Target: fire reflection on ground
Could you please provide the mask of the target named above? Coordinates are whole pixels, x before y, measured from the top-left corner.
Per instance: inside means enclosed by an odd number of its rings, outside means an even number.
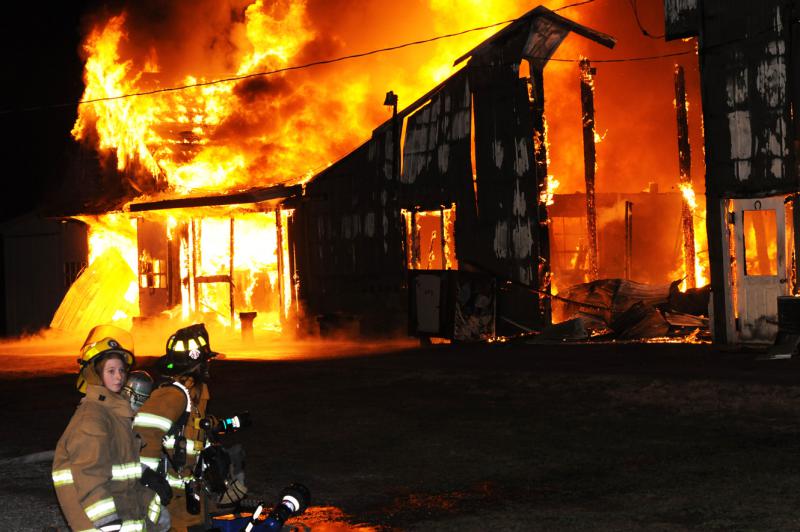
[[[246,342],[236,335],[215,334],[211,331],[211,347],[220,354],[219,359],[251,360],[311,360],[363,356],[375,353],[415,348],[419,343],[414,339],[404,338],[381,340],[370,340],[346,338],[331,338],[285,339],[276,334],[255,334],[252,341]],[[55,375],[76,372],[78,351],[84,339],[51,330],[27,337],[0,341],[0,376],[22,377],[36,375]],[[134,330],[135,352],[140,361],[146,365],[142,358],[161,356],[169,333],[154,335],[137,335]]]
[[[348,522],[352,519],[340,509],[332,506],[310,506],[302,515],[287,521],[283,530],[287,530],[293,532],[304,532],[308,531],[321,532],[379,532],[381,528],[363,524],[355,524]]]

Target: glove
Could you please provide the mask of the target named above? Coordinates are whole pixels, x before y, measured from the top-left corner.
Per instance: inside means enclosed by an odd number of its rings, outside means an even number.
[[[155,492],[159,497],[162,505],[167,506],[173,497],[172,489],[164,477],[147,467],[144,467],[140,481],[143,485]]]

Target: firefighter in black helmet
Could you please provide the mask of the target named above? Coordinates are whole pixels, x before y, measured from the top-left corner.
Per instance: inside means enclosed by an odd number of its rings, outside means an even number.
[[[138,411],[151,394],[154,386],[154,382],[152,378],[146,371],[140,370],[128,372],[128,377],[120,393],[124,397],[128,400],[134,413]]]
[[[206,515],[206,499],[194,475],[199,455],[208,443],[208,436],[200,423],[206,416],[206,407],[209,397],[207,382],[209,377],[208,363],[216,354],[210,349],[208,333],[204,324],[195,324],[178,330],[167,341],[165,354],[159,359],[157,367],[164,379],[153,391],[134,419],[134,427],[142,437],[145,444],[140,454],[143,465],[165,476],[173,491],[173,496],[168,508],[172,522],[172,530],[185,531],[206,530],[209,526]]]

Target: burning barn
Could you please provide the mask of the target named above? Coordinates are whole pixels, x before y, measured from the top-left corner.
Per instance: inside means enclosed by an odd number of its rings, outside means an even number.
[[[551,320],[547,291],[550,283],[547,213],[548,190],[543,68],[570,31],[611,48],[615,40],[539,6],[457,60],[458,71],[399,113],[390,92],[386,104],[395,108],[393,117],[374,130],[371,139],[303,184],[244,188],[225,182],[227,192],[201,193],[227,173],[215,159],[202,159],[207,141],[200,126],[187,131],[182,117],[156,123],[162,152],[146,149],[135,139],[116,139],[116,168],[100,176],[101,182],[123,177],[123,183],[101,188],[117,192],[107,197],[72,217],[90,224],[89,265],[67,294],[50,324],[54,328],[80,331],[99,321],[185,319],[201,314],[230,327],[249,327],[256,312],[260,328],[282,330],[288,324],[303,329],[357,323],[361,332],[407,329],[409,270],[458,271],[462,281],[491,300],[481,311],[492,316],[491,328],[477,334],[494,333],[495,306],[501,310],[496,330],[515,332],[539,329]],[[73,132],[78,139],[99,135],[101,146],[105,128],[112,128],[112,114],[81,114]],[[92,60],[97,58],[103,39],[114,41],[123,21],[114,19],[88,39]],[[203,103],[182,110],[184,115],[211,113],[215,94],[210,92]],[[176,170],[171,166],[186,160],[193,162]]]
[[[599,310],[606,323],[630,323],[629,308],[639,302],[636,317],[688,310],[682,291],[706,285],[709,257],[717,269],[713,323],[719,340],[721,323],[734,323],[716,301],[724,293],[733,306],[745,301],[727,287],[743,285],[720,277],[718,238],[706,251],[702,198],[695,198],[690,175],[689,116],[698,117],[699,105],[689,112],[683,67],[677,67],[666,103],[670,127],[678,123],[678,151],[671,140],[668,155],[656,149],[634,150],[628,139],[618,140],[615,155],[607,156],[605,136],[628,128],[627,107],[604,108],[595,120],[594,96],[617,92],[625,78],[616,75],[616,89],[603,84],[608,78],[588,60],[559,59],[570,64],[570,89],[562,82],[545,120],[545,68],[571,32],[598,51],[614,47],[615,39],[543,7],[535,8],[456,59],[452,73],[403,109],[392,91],[386,93],[385,108],[391,113],[356,150],[351,148],[364,131],[345,120],[355,109],[325,100],[313,75],[293,86],[281,77],[263,77],[257,70],[285,68],[292,56],[319,43],[302,30],[305,2],[289,2],[285,10],[256,1],[243,12],[250,47],[239,58],[237,83],[204,83],[187,77],[188,90],[163,93],[159,63],[184,59],[158,56],[155,46],[139,45],[126,52],[142,67],[137,73],[124,57],[126,28],[143,20],[111,15],[86,38],[86,99],[100,98],[102,105],[82,107],[72,134],[85,145],[83,153],[103,152],[100,174],[63,194],[85,193],[81,209],[65,208],[58,213],[89,224],[88,266],[73,284],[52,320],[52,327],[79,331],[101,321],[126,320],[128,324],[203,317],[231,328],[270,330],[325,331],[336,326],[380,333],[411,330],[423,336],[474,338],[541,330],[552,322]],[[698,16],[688,3],[665,3],[670,38],[690,35]],[[709,185],[708,202],[738,197],[729,186]],[[340,91],[354,91],[356,73],[326,78]],[[716,126],[710,92],[703,90],[706,133]],[[562,129],[565,104],[578,118],[578,131]],[[307,154],[327,156],[349,150],[326,164],[304,161]],[[691,314],[709,314],[701,295],[691,306]],[[118,99],[115,94],[139,92],[144,86],[155,95]],[[250,25],[263,25],[276,36],[257,35]],[[278,36],[277,21],[298,29]],[[693,325],[704,322],[673,315],[670,320]],[[327,133],[337,126],[344,130],[339,141]],[[709,181],[715,155],[708,147]],[[791,165],[780,167],[787,183]],[[614,121],[610,132],[596,124]],[[329,104],[314,108],[315,96]],[[342,100],[363,102],[363,95]]]
[[[447,270],[481,273],[498,279],[498,330],[519,332],[539,329],[551,320],[549,301],[544,295],[549,287],[549,253],[546,203],[548,198],[547,157],[545,141],[543,67],[570,31],[612,48],[613,38],[577,24],[539,6],[457,60],[456,64],[466,63],[463,68],[376,129],[369,141],[307,183],[294,212],[301,299],[310,313],[317,315],[341,314],[365,317],[374,322],[366,326],[379,329],[391,324],[406,324],[408,288],[414,297],[425,277],[416,277],[406,286],[408,271]],[[443,306],[447,286],[432,278],[430,290],[434,291],[430,306]],[[438,335],[440,324],[435,315],[430,323],[411,323],[411,329]]]

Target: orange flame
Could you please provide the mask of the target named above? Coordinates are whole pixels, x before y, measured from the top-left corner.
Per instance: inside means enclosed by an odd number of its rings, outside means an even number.
[[[451,61],[497,31],[499,27],[371,58],[223,83],[82,105],[72,133],[76,139],[94,142],[101,152],[113,158],[118,169],[150,181],[146,191],[231,190],[248,186],[305,181],[369,137],[370,130],[389,116],[377,98],[391,88],[407,105],[455,70]],[[366,2],[360,15],[333,12],[335,7],[303,0],[283,0],[267,3],[257,0],[217,26],[181,28],[181,21],[171,23],[177,37],[171,42],[167,30],[155,37],[143,38],[135,16],[137,5],[98,24],[85,39],[85,100],[107,98],[230,77],[260,73],[518,17],[532,6],[519,1],[433,0],[413,6]],[[251,223],[249,216],[220,211],[175,211],[157,214],[164,221],[167,238],[180,247],[180,278],[232,272],[240,305],[250,306],[266,282],[282,294],[283,314],[289,313],[295,284],[287,265],[281,278],[277,263],[288,265],[293,259],[285,235],[278,244],[277,226],[286,227],[292,212],[260,213],[265,220]],[[658,95],[672,91],[669,82],[657,85],[648,78],[658,66],[671,79],[671,62],[601,65],[593,81],[598,105],[597,121],[606,133],[595,135],[595,142],[603,141],[603,153],[598,153],[598,174],[617,177],[598,180],[598,192],[640,189],[644,178],[672,184],[672,176],[660,166],[673,155],[674,142],[664,138],[662,124],[674,118],[674,108],[663,112]],[[580,131],[577,64],[550,61],[545,70],[547,93],[547,138],[533,141],[546,147],[550,175],[540,201],[551,205],[557,189],[580,190],[583,176]],[[624,14],[588,3],[559,14],[620,37],[619,51],[610,52],[575,36],[567,39],[557,53],[558,57],[637,55],[621,48],[642,38],[614,25],[631,14],[623,2]],[[208,284],[181,283],[182,315],[213,307],[224,321],[230,322],[229,289]],[[644,130],[652,123],[658,143],[649,141],[647,153],[631,149],[631,125]],[[251,257],[238,244],[253,241],[254,230],[268,235],[263,256]],[[200,47],[182,49],[179,60],[173,50],[179,37],[199,34],[207,38]],[[138,262],[135,233],[124,245],[117,244],[136,273]],[[672,51],[685,43],[653,43],[645,39],[649,50]],[[234,266],[230,265],[230,216],[234,216]],[[98,237],[92,244],[94,258],[109,246]],[[624,98],[629,97],[624,112],[603,98]],[[704,220],[698,211],[695,235],[705,237]],[[202,229],[195,235],[184,228],[194,218]],[[552,9],[564,4],[563,0],[548,0],[542,3]],[[646,81],[659,90],[642,91],[640,85]],[[94,231],[100,235],[102,223],[92,221]],[[697,254],[707,260],[698,237]],[[202,249],[195,271],[191,260]],[[128,235],[127,220],[119,230]],[[397,23],[401,14],[408,23]]]
[[[545,203],[545,205],[552,205],[554,202],[554,195],[559,187],[561,182],[552,175],[548,175],[546,181],[546,190],[542,191],[540,199],[540,203]]]
[[[695,192],[691,183],[681,183],[678,185],[684,199],[692,212],[693,214],[697,207],[697,202]]]

